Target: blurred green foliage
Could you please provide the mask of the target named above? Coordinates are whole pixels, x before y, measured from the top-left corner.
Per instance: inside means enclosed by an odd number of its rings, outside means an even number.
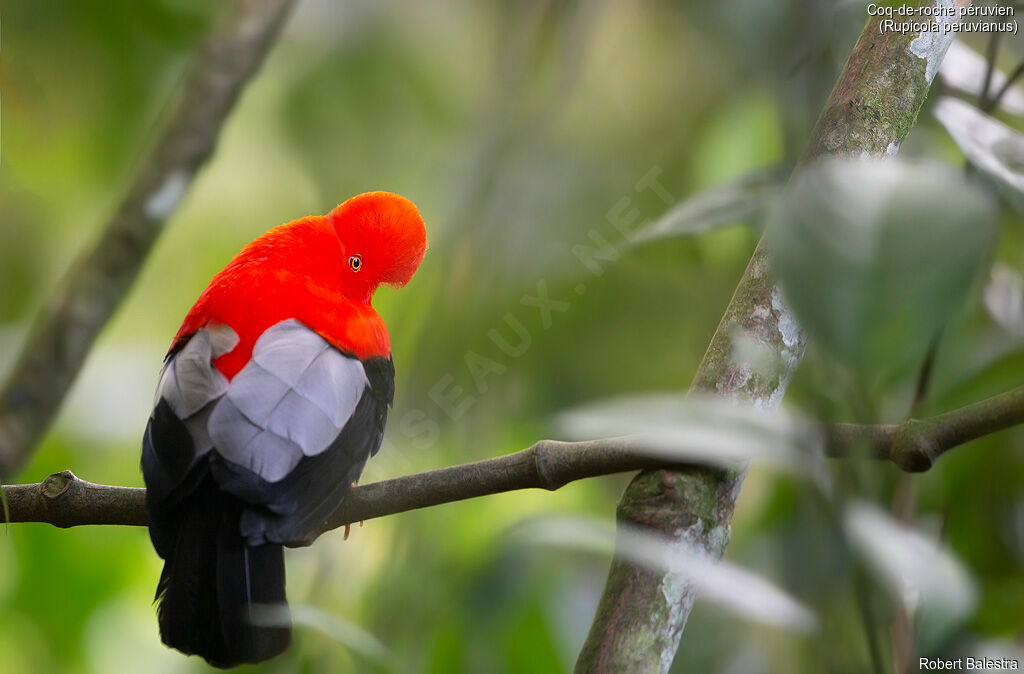
[[[993,199],[965,181],[961,172],[936,164],[886,160],[871,161],[828,158],[801,169],[771,215],[766,235],[783,291],[811,339],[863,375],[860,385],[867,391],[883,376],[888,380],[918,371],[931,343],[960,308],[992,253],[996,223]]]
[[[686,388],[759,235],[742,225],[623,251],[595,274],[573,250],[601,238],[621,244],[616,222],[654,220],[678,200],[756,168],[794,163],[865,17],[857,2],[468,2],[421,3],[305,0],[225,128],[216,154],[160,241],[134,290],[100,340],[60,417],[20,481],[35,481],[65,467],[92,481],[139,486],[138,444],[164,350],[184,314],[209,279],[243,244],[269,227],[306,214],[325,212],[352,194],[372,189],[395,190],[419,204],[432,244],[420,273],[406,289],[379,293],[376,304],[391,328],[399,394],[383,452],[367,467],[366,481],[515,451],[550,433],[554,412],[616,393]],[[289,597],[371,632],[392,651],[393,665],[377,665],[315,629],[301,629],[293,650],[258,671],[560,672],[569,669],[587,632],[608,562],[589,555],[508,545],[507,529],[528,516],[564,512],[610,520],[627,475],[574,484],[555,493],[514,493],[386,518],[288,554]],[[76,254],[102,228],[155,132],[190,55],[221,7],[196,0],[5,2],[0,82],[4,128],[0,175],[0,367],[10,364],[34,312]],[[0,539],[0,672],[30,672],[200,671],[208,668],[160,646],[151,601],[160,565],[143,530],[106,527],[63,531],[43,525],[8,525]],[[823,628],[815,637],[791,635],[697,603],[674,666],[680,672],[866,671],[869,661],[851,559],[819,498],[805,482],[757,469],[747,479],[736,513],[728,558],[775,581],[817,611]],[[1017,429],[954,450],[928,475],[907,478],[888,466],[839,461],[832,470],[840,488],[890,507],[895,493],[917,493],[916,522],[943,534],[980,585],[976,615],[926,654],[961,654],[974,643],[1016,640],[1024,628],[1024,455]],[[1020,384],[1024,342],[990,317],[978,291],[944,332],[926,412],[942,411]],[[850,373],[813,344],[788,397],[794,404],[830,419],[851,419]],[[959,165],[963,160],[926,112],[902,151]],[[878,421],[898,421],[907,415],[915,377],[910,373],[871,393]],[[1019,273],[1024,260],[1021,220],[1007,211],[994,258]],[[882,634],[894,600],[870,578],[866,587]],[[502,352],[491,331],[517,345],[516,322],[529,334],[521,356]],[[546,316],[522,298],[540,294],[569,305]],[[653,174],[671,199],[640,183]]]

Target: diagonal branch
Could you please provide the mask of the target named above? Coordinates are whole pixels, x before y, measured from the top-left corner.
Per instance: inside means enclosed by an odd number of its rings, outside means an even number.
[[[979,109],[987,114],[991,113],[998,108],[1000,103],[1005,96],[1021,77],[1024,76],[1024,62],[1022,60],[1005,80],[1000,88],[990,98],[982,97]],[[994,33],[993,36],[1000,34]]]
[[[882,156],[895,153],[912,126],[955,32],[882,32],[881,17],[869,18],[823,110],[804,155],[806,160],[829,154]],[[700,365],[690,390],[707,392],[769,408],[777,408],[804,353],[805,337],[769,276],[766,250],[758,245]],[[667,672],[672,664],[696,594],[696,586],[685,579],[641,567],[620,556],[614,560],[591,629],[576,664],[576,672]],[[641,472],[626,489],[616,511],[620,522],[650,528],[656,533],[687,544],[720,559],[729,540],[733,510],[743,479],[743,471],[699,468],[679,472],[665,470]],[[778,355],[783,367],[775,376],[758,375],[755,366],[733,345],[736,334],[748,336]],[[906,5],[938,7],[949,0],[916,0]],[[970,0],[952,0],[956,7],[970,6]]]
[[[625,438],[578,442],[540,441],[531,447],[509,455],[363,485],[352,490],[339,510],[325,522],[322,531],[397,513],[521,489],[538,488],[553,491],[573,481],[610,474],[656,468],[683,468],[666,465],[665,459],[648,454]],[[964,443],[1024,422],[1024,386],[936,417],[890,425],[861,426],[843,423],[827,428],[826,454],[836,457],[864,454],[877,459],[891,460],[904,470],[913,472],[926,470],[945,452]],[[60,527],[87,525],[146,525],[145,489],[102,485],[79,480],[69,470],[51,475],[43,483],[3,486],[11,522],[44,522]]]
[[[294,0],[239,0],[224,24],[206,39],[183,84],[171,116],[97,243],[79,258],[37,317],[9,378],[0,391],[0,475],[10,475],[24,464],[37,442],[52,421],[98,334],[121,302],[136,277],[149,250],[188,189],[199,169],[213,153],[221,128],[246,83],[255,74],[278,34]]]

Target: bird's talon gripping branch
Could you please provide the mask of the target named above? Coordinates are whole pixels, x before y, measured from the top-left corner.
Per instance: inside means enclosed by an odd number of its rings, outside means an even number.
[[[345,541],[347,541],[350,535],[351,528],[351,524],[347,524],[344,526],[343,539]]]

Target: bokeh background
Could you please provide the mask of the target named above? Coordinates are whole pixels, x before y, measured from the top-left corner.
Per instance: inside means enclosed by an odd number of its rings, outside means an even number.
[[[866,17],[863,2],[490,1],[304,0],[225,127],[219,146],[153,252],[131,294],[103,333],[56,424],[17,481],[33,482],[67,467],[91,482],[140,486],[139,447],[163,353],[188,308],[209,280],[243,244],[275,224],[327,210],[354,193],[385,188],[413,199],[427,222],[431,248],[415,280],[402,291],[381,290],[375,304],[391,328],[399,386],[385,450],[367,467],[364,482],[507,453],[558,433],[557,412],[616,394],[685,390],[761,232],[759,219],[623,249],[598,276],[580,262],[572,247],[622,239],[615,219],[657,220],[676,202],[755,170],[786,170],[800,155],[817,115]],[[585,552],[525,545],[508,532],[525,519],[567,514],[609,522],[628,475],[571,484],[557,492],[518,492],[389,517],[288,553],[289,598],[314,616],[289,653],[259,671],[560,672],[570,669],[585,635],[607,572],[608,558]],[[199,0],[3,2],[0,62],[0,373],[16,355],[32,316],[80,250],[97,236],[154,137],[189,58],[223,6]],[[151,600],[161,566],[143,529],[17,524],[0,532],[0,672],[195,672],[209,669],[160,645]],[[886,634],[893,598],[854,563],[813,490],[800,478],[755,468],[741,492],[727,559],[773,581],[817,612],[822,628],[815,635],[796,634],[699,602],[684,634],[674,672],[862,672],[871,667],[859,601],[867,596]],[[945,540],[977,586],[972,609],[917,645],[931,655],[1021,650],[1024,621],[1024,435],[1015,429],[953,451],[929,473],[909,480],[888,465],[842,462],[831,467],[844,488],[889,510],[911,498],[916,526]],[[1024,372],[1024,322],[1020,291],[1024,241],[1019,217],[1005,211],[993,265],[944,334],[926,413],[946,410],[1016,386]],[[813,345],[786,399],[793,405],[842,421],[860,417],[829,357]],[[901,153],[962,166],[963,157],[925,108]],[[899,421],[908,414],[915,373],[904,371],[866,392],[875,421]],[[539,285],[569,306],[548,321],[522,297],[537,294]],[[507,356],[489,335],[520,343],[513,324],[529,334],[522,355]],[[1007,38],[1001,58],[1009,70],[1023,50]],[[664,191],[636,187],[653,176]]]

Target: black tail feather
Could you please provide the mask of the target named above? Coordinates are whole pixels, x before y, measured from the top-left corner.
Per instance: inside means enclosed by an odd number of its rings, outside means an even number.
[[[261,604],[280,605],[286,603],[283,547],[279,545],[245,546],[238,527],[242,506],[237,499],[220,491],[212,479],[207,477],[174,515],[177,533],[173,550],[166,558],[157,591],[160,632],[164,643],[185,653],[200,655],[212,665],[225,668],[269,659],[283,652],[290,643],[290,625],[271,627],[254,623],[252,617]]]
[[[222,634],[229,651],[245,662],[256,662],[272,658],[285,650],[290,642],[290,626],[271,627],[260,623],[259,607],[285,605],[285,576],[283,546],[277,545],[243,546],[238,531],[239,523],[236,517],[232,528],[236,541],[232,542],[223,536],[218,540],[217,573],[217,594],[220,611],[219,616]]]

